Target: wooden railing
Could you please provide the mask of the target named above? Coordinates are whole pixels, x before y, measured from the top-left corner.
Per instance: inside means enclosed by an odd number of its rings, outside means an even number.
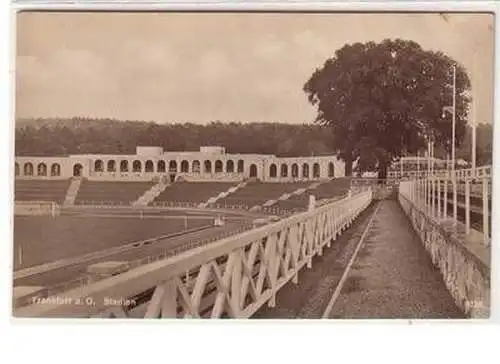
[[[491,173],[480,178],[462,177],[453,178],[436,176],[408,181],[401,182],[399,192],[414,205],[418,207],[432,218],[439,220],[451,220],[465,225],[465,234],[471,233],[471,214],[480,215],[482,220],[480,229],[483,235],[483,241],[485,245],[489,245],[490,237],[491,197],[492,197],[491,184]],[[463,220],[459,220],[458,211],[459,208],[464,211],[464,216]],[[463,203],[459,203],[458,198],[459,193],[463,199]]]
[[[388,173],[388,177],[397,179],[402,178],[414,179],[415,178],[426,178],[431,176],[445,178],[452,178],[453,174],[451,170],[443,169],[436,169],[430,172],[427,170],[422,170],[418,171],[414,170],[403,171],[403,173],[400,171],[391,171]],[[472,168],[466,169],[456,169],[455,174],[456,178],[476,178],[480,179],[486,177],[492,177],[492,166],[482,166],[480,167],[476,167],[475,172]]]
[[[300,270],[305,266],[311,267],[315,256],[321,254],[354,220],[372,202],[372,191],[368,189],[330,204],[319,207],[258,228],[222,239],[209,245],[193,249],[173,257],[146,264],[113,277],[104,279],[84,287],[71,290],[62,295],[65,299],[63,303],[53,299],[41,301],[33,300],[32,304],[18,309],[13,313],[19,317],[143,317],[148,318],[171,317],[223,317],[246,318],[251,316],[263,305],[275,306],[277,291],[289,281],[297,283]]]

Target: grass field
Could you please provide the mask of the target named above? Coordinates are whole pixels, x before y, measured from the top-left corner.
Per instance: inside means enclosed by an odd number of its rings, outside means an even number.
[[[186,220],[182,219],[167,219],[161,218],[141,219],[137,217],[103,217],[59,216],[54,218],[50,217],[33,217],[15,216],[14,221],[14,270],[41,264],[64,258],[72,257],[80,255],[162,235],[181,231],[185,229]],[[191,217],[186,221],[188,229],[210,224],[210,220]]]

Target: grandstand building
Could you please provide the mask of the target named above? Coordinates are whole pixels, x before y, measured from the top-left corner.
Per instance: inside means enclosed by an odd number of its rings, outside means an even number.
[[[20,179],[37,179],[60,180],[75,177],[83,177],[90,180],[129,181],[151,181],[167,177],[170,182],[182,180],[187,181],[226,181],[231,182],[249,179],[256,179],[267,182],[286,182],[322,180],[336,178],[345,176],[345,164],[335,156],[321,156],[282,158],[273,155],[251,154],[227,154],[224,147],[216,146],[202,146],[199,151],[179,152],[165,151],[162,147],[148,146],[137,146],[135,155],[108,155],[96,154],[72,155],[65,157],[15,157],[15,178]]]

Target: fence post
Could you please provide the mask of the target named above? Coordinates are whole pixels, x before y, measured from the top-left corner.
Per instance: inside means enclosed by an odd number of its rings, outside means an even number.
[[[161,318],[177,318],[177,289],[175,281],[172,279],[163,283],[163,289],[165,290],[162,298],[161,307]]]
[[[435,216],[435,181],[433,176],[430,182],[431,186],[430,187],[430,216],[433,217]]]
[[[441,181],[439,177],[437,179],[437,212],[436,216],[439,220],[441,217],[441,187],[440,189]]]
[[[420,190],[419,203],[419,207],[422,209],[424,209],[425,193],[425,179],[422,179],[420,182]]]
[[[489,205],[488,194],[488,181],[487,177],[483,177],[482,184],[483,189],[482,193],[483,211],[483,230],[484,244],[488,246],[489,240],[489,222],[488,209]]]
[[[443,203],[444,201],[443,212],[443,218],[446,219],[447,217],[447,210],[448,204],[447,200],[448,196],[447,192],[449,180],[448,175],[445,179],[443,195],[444,195]]]
[[[455,224],[458,220],[457,211],[457,202],[458,204],[457,197],[457,179],[455,175],[453,177],[453,217]]]
[[[469,234],[470,230],[470,180],[467,178],[465,181],[465,218],[466,234]]]
[[[431,214],[432,212],[431,200],[432,186],[432,181],[430,176],[428,180],[427,202],[427,214]]]
[[[420,195],[420,180],[418,179],[416,180],[415,181],[415,205],[418,205]]]
[[[417,182],[418,191],[417,196],[417,203],[420,208],[421,208],[422,204],[422,192],[423,180],[421,179],[420,178]]]
[[[427,177],[424,181],[424,190],[423,207],[423,212],[424,210],[427,214],[427,210],[428,204],[427,205],[428,199],[427,191],[428,187],[428,179]]]

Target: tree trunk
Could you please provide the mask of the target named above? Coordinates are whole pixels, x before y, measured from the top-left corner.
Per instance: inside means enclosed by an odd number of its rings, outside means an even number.
[[[387,172],[389,163],[386,161],[381,161],[379,165],[378,178],[381,179],[386,179],[387,177]]]
[[[351,177],[352,175],[353,165],[353,161],[351,160],[346,160],[345,163],[345,176],[347,177]]]

